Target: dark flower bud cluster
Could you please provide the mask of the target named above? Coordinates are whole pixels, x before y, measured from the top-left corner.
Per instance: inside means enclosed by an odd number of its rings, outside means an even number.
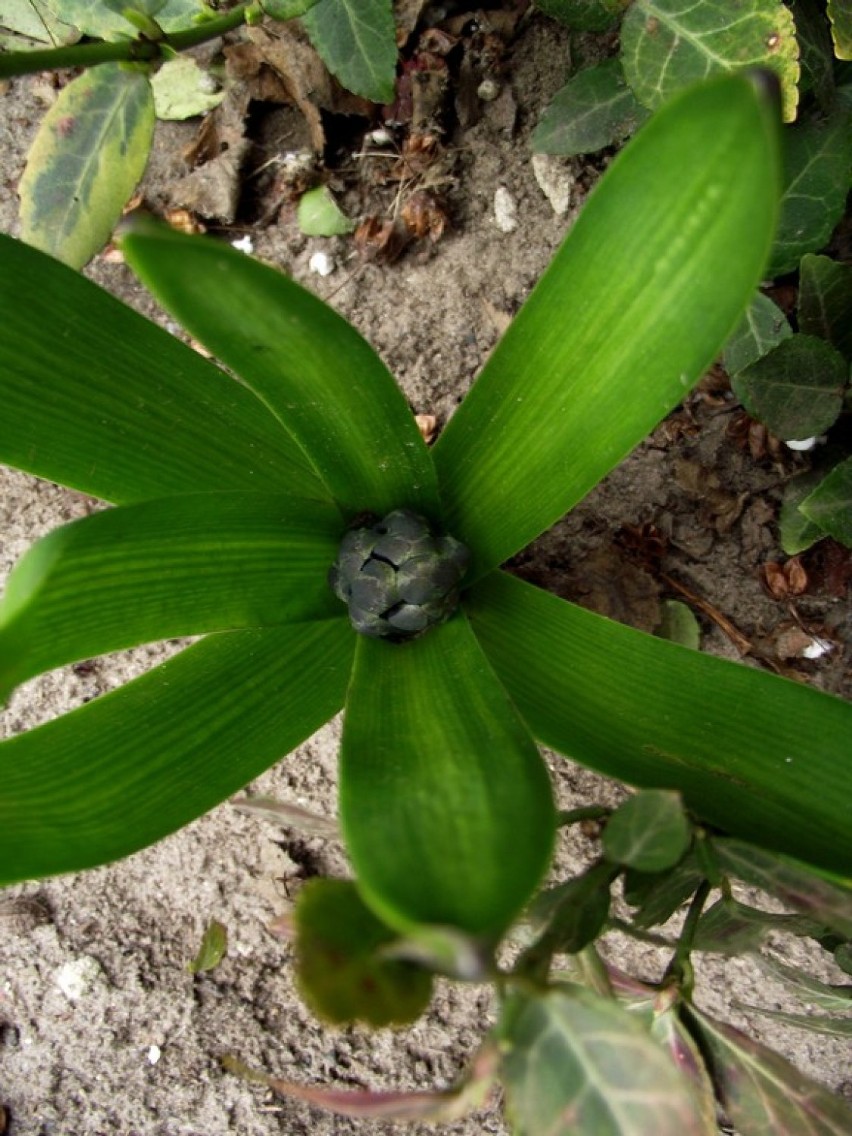
[[[462,579],[470,561],[469,550],[452,536],[435,534],[425,519],[407,510],[395,510],[379,520],[373,516],[362,526],[351,529],[344,537],[336,560],[329,573],[329,582],[336,595],[348,605],[352,625],[358,632],[372,637],[400,641],[416,637],[451,617],[458,604]]]

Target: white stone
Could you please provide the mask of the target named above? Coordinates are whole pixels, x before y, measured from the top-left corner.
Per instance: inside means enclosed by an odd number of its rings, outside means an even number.
[[[794,451],[804,452],[813,449],[816,445],[818,440],[817,436],[799,440],[787,440],[785,443],[788,448]]]
[[[254,251],[254,245],[252,239],[249,234],[231,241],[231,246],[241,252],[251,255]]]
[[[539,186],[557,215],[564,215],[571,205],[576,179],[572,171],[565,163],[566,159],[544,154],[535,154],[532,158],[533,173]]]
[[[309,261],[309,267],[311,271],[316,273],[323,277],[327,277],[334,271],[336,266],[333,258],[323,251],[319,251],[312,254]]]
[[[63,964],[56,973],[55,980],[60,990],[70,1002],[76,1002],[82,999],[91,989],[102,974],[100,964],[93,957],[84,955],[70,962]]]
[[[834,649],[834,645],[831,641],[814,637],[809,645],[804,648],[801,652],[801,657],[812,660],[818,659],[829,653]]]
[[[494,199],[494,214],[496,223],[499,230],[504,233],[514,232],[518,227],[518,215],[517,204],[506,187],[500,185],[495,192]]]

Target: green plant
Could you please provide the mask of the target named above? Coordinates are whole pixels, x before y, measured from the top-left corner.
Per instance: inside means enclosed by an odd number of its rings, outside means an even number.
[[[301,17],[312,42],[333,73],[353,91],[376,101],[389,101],[393,96],[396,53],[391,0],[282,0],[252,0],[222,12],[202,0],[9,0],[0,11],[0,24],[15,34],[0,37],[0,78],[50,69],[84,67],[84,72],[67,84],[43,119],[20,184],[22,237],[72,267],[81,268],[106,243],[146,166],[152,142],[155,117],[185,117],[211,109],[222,97],[214,81],[212,92],[194,61],[179,54],[267,16],[280,21]]]
[[[0,685],[4,693],[26,678],[73,660],[157,639],[206,633],[205,639],[127,686],[0,746],[0,872],[9,881],[102,864],[157,840],[233,793],[346,705],[340,765],[340,821],[357,883],[323,882],[300,899],[300,932],[309,958],[345,958],[350,982],[329,992],[302,959],[302,986],[325,1013],[374,1021],[408,1019],[428,1000],[431,970],[496,978],[505,996],[499,1034],[519,1132],[547,1131],[522,1104],[542,1099],[535,1078],[570,1058],[572,1019],[624,1035],[642,1060],[620,1064],[629,1088],[658,1076],[666,1132],[703,1113],[688,1085],[651,1044],[646,1022],[549,980],[553,954],[596,937],[609,886],[625,864],[650,871],[679,865],[697,838],[671,791],[700,823],[755,845],[738,861],[787,865],[780,851],[811,866],[786,869],[828,893],[819,917],[847,901],[850,706],[818,691],[645,636],[524,584],[498,567],[578,501],[684,396],[734,329],[757,285],[772,239],[779,187],[776,110],[762,83],[727,75],[689,91],[661,111],[613,163],[546,273],[430,454],[384,364],[344,320],[288,279],[226,247],[144,225],[122,241],[128,262],[164,305],[237,376],[238,382],[50,258],[7,237],[0,240],[0,294],[5,318],[0,342],[0,455],[7,463],[114,502],[117,507],[58,530],[34,546],[11,575],[0,615]],[[537,740],[630,784],[663,791],[664,855],[636,860],[612,835],[604,864],[538,909],[539,934],[518,971],[504,980],[494,969],[495,947],[542,882],[558,820]],[[671,974],[687,997],[689,960],[707,891],[724,874],[708,860]],[[394,627],[392,640],[356,634],[329,579],[341,593]],[[436,602],[427,633],[398,643],[392,612]],[[378,608],[356,585],[351,546],[360,543],[384,590]],[[399,580],[419,556],[431,566],[413,594]],[[420,517],[400,552],[377,544]],[[530,1062],[538,1037],[559,1041],[546,1064]],[[713,841],[716,859],[743,846]],[[599,990],[613,982],[597,967]],[[461,583],[460,608],[447,610]]]
[[[795,270],[802,255],[822,249],[843,213],[852,178],[852,106],[849,61],[852,56],[852,23],[843,0],[790,0],[704,0],[688,6],[677,0],[536,0],[538,8],[576,31],[604,31],[619,26],[619,56],[578,69],[546,109],[532,139],[535,151],[568,156],[592,152],[623,141],[672,93],[711,74],[757,65],[774,71],[782,88],[784,130],[784,190],[778,232],[766,268],[768,277]]]
[[[850,367],[852,352],[852,267],[823,256],[805,255],[800,264],[796,333],[777,305],[761,292],[754,298],[743,321],[726,346],[722,357],[734,390],[746,409],[777,437],[809,449],[824,434],[827,445],[817,456],[811,471],[792,480],[787,486],[780,521],[782,547],[788,555],[796,555],[828,535],[852,547],[852,460],[844,435],[850,402]]]

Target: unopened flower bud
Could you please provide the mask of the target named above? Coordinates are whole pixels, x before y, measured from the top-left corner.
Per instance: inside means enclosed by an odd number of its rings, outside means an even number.
[[[349,530],[341,543],[337,559],[329,572],[329,582],[336,595],[349,606],[350,621],[356,630],[371,637],[400,641],[418,636],[451,616],[458,604],[462,580],[470,561],[469,550],[452,536],[435,534],[425,519],[407,510],[395,510],[380,520],[369,519],[363,526]]]

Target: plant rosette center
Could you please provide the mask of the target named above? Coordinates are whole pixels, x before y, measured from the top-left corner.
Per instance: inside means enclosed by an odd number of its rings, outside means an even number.
[[[367,636],[398,642],[414,638],[449,619],[458,607],[462,581],[471,559],[470,551],[452,536],[438,534],[424,518],[408,510],[397,509],[380,519],[370,514],[347,532],[341,543],[337,557],[329,573],[329,582],[336,595],[348,606],[350,619],[355,630]]]

